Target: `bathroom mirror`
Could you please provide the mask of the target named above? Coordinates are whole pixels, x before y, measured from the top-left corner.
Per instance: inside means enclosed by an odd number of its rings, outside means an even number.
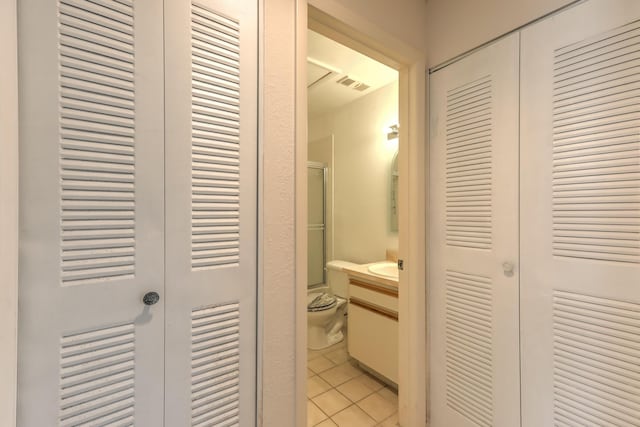
[[[391,163],[390,174],[390,202],[389,207],[390,229],[393,233],[398,231],[398,180],[399,176],[398,169],[398,151],[394,155]]]

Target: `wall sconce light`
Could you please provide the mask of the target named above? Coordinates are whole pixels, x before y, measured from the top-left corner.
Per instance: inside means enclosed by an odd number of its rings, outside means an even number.
[[[387,136],[387,140],[390,140],[398,138],[399,133],[399,129],[398,125],[394,125],[396,124],[389,126]]]

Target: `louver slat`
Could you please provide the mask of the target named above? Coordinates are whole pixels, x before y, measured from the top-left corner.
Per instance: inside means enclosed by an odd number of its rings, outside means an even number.
[[[191,389],[192,397],[192,426],[239,426],[239,398],[240,394],[239,385],[239,365],[240,361],[239,340],[240,328],[239,311],[239,304],[235,303],[198,309],[192,312],[192,363],[191,367],[192,377]]]
[[[553,343],[554,415],[556,422],[572,425],[605,425],[640,426],[640,341],[640,305],[633,303],[563,291],[555,291],[553,297]]]
[[[447,93],[446,146],[446,244],[452,246],[479,249],[490,249],[492,245],[492,224],[491,220],[492,210],[492,150],[491,146],[492,130],[492,89],[490,76],[481,79],[452,90]]]
[[[60,91],[60,133],[62,285],[86,284],[112,279],[131,278],[135,273],[135,140],[133,3],[120,4],[108,1],[62,0],[59,5]]]
[[[560,257],[640,264],[640,134],[640,25],[636,22],[595,38],[556,51],[554,72],[553,161],[553,254]]]
[[[193,2],[191,11],[192,49],[192,269],[203,269],[239,265],[240,180],[240,128],[239,23],[223,16]]]
[[[124,324],[95,330],[66,335],[61,339],[60,414],[59,425],[63,427],[70,426],[98,426],[107,425],[134,426],[134,392],[135,339],[133,324]]]
[[[490,427],[493,423],[493,404],[492,321],[492,297],[491,282],[489,278],[447,270],[446,275],[446,391],[447,405],[479,426]]]

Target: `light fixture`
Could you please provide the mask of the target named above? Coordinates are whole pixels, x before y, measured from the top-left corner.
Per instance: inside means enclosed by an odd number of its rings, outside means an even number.
[[[387,140],[390,140],[398,138],[399,133],[399,129],[398,125],[394,124],[394,125],[389,126],[387,136]]]

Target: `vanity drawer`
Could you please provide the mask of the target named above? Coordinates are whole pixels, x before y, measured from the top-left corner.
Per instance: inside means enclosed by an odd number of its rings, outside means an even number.
[[[397,314],[398,310],[398,295],[397,290],[389,289],[370,283],[354,279],[350,279],[349,292],[349,297],[364,301],[394,312]]]

